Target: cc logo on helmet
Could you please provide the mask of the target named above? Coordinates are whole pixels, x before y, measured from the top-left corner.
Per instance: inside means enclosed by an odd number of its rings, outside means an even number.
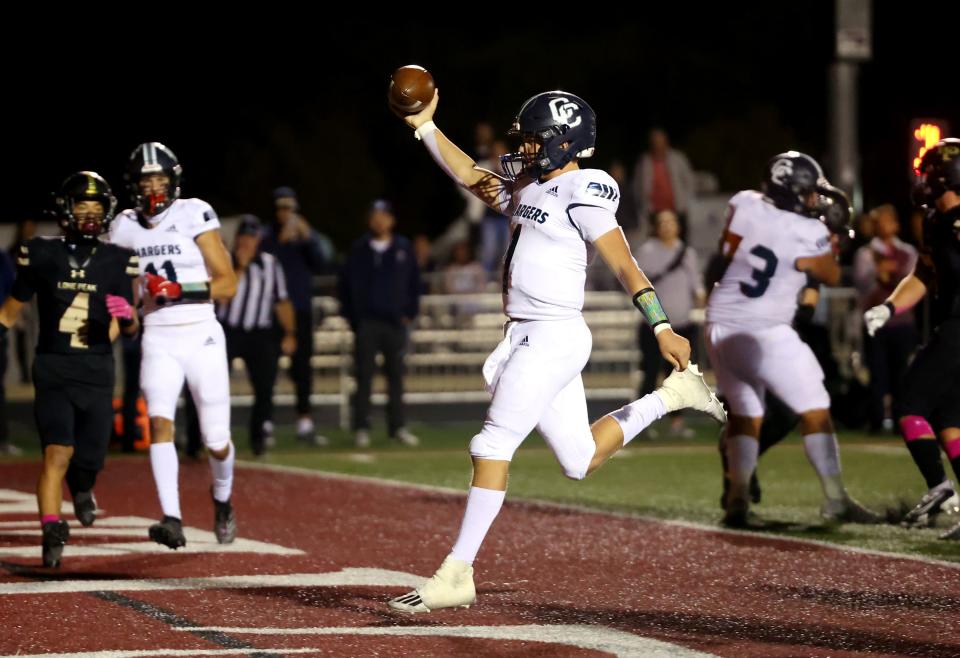
[[[549,104],[553,117],[557,122],[565,124],[572,128],[577,126],[581,123],[582,119],[579,113],[579,105],[564,97],[558,97],[550,100]]]
[[[793,173],[793,164],[791,160],[786,159],[782,159],[773,163],[771,167],[771,180],[775,183],[782,185],[784,184],[785,178],[790,177]]]

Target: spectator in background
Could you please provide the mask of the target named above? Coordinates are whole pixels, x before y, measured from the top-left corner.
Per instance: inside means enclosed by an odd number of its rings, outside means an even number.
[[[4,331],[0,339],[0,456],[16,456],[21,454],[22,450],[10,442],[8,424],[4,381],[8,362],[8,342],[7,338],[8,332]],[[0,306],[5,302],[11,291],[16,274],[12,259],[9,253],[0,251]]]
[[[461,242],[453,248],[452,260],[443,270],[443,290],[445,294],[461,296],[453,302],[452,307],[455,316],[462,325],[469,323],[472,317],[481,309],[474,296],[485,291],[487,280],[487,273],[482,265],[472,257],[472,251],[468,242]]]
[[[472,256],[469,243],[462,242],[454,247],[451,261],[443,271],[443,289],[446,294],[462,294],[467,295],[485,292],[486,282],[486,275],[484,269]]]
[[[919,341],[914,315],[912,310],[903,310],[889,320],[873,337],[865,336],[865,349],[870,376],[870,431],[894,430],[893,418],[899,418],[898,403],[902,390],[902,384],[908,361]],[[899,239],[900,225],[896,209],[888,203],[871,210],[869,214],[874,236],[870,242],[857,250],[854,259],[854,282],[859,294],[861,310],[866,310],[883,303],[891,294],[898,283],[912,271],[917,260],[917,249]]]
[[[284,272],[277,259],[271,254],[259,251],[262,229],[259,219],[252,215],[243,215],[237,230],[232,255],[238,280],[237,293],[230,301],[218,303],[217,315],[225,330],[229,359],[242,358],[254,392],[254,401],[250,416],[250,442],[255,457],[265,453],[265,430],[272,421],[273,406],[272,399],[280,352],[290,357],[296,352],[297,344],[295,312],[289,297]],[[324,437],[316,436],[316,443],[324,446],[328,443]],[[282,335],[276,331],[275,318],[282,330]]]
[[[634,191],[630,183],[627,168],[623,161],[615,158],[609,168],[609,173],[619,186],[620,192],[620,202],[616,212],[618,222],[625,232],[634,232],[637,228],[638,209]],[[638,244],[644,240],[637,240]]]
[[[493,126],[488,122],[480,122],[475,125],[475,159],[478,160],[491,157],[491,149],[496,138]]]
[[[654,223],[655,235],[636,250],[635,257],[650,281],[656,288],[665,312],[670,319],[674,332],[689,340],[691,347],[691,361],[697,360],[697,328],[690,319],[691,310],[705,306],[706,296],[695,250],[679,239],[680,226],[676,214],[669,210],[661,210],[655,217]],[[671,367],[662,357],[654,332],[647,323],[641,323],[639,337],[642,360],[643,381],[640,390],[640,398],[656,389],[659,375],[669,373]],[[671,432],[685,438],[692,436],[692,431],[685,426],[682,415],[672,413]]]
[[[19,372],[19,379],[22,384],[28,384],[31,380],[31,374],[30,359],[33,347],[36,342],[35,338],[37,319],[36,302],[32,300],[30,304],[25,305],[13,329],[14,346]],[[10,258],[14,260],[20,252],[21,245],[36,235],[36,222],[31,219],[26,219],[19,222],[16,229],[15,238],[8,251]]]
[[[312,277],[323,272],[331,263],[332,253],[324,254],[324,240],[299,213],[299,205],[295,191],[287,186],[274,189],[275,222],[264,228],[261,244],[262,250],[275,256],[279,261],[286,276],[289,296],[295,310],[296,324],[297,349],[291,360],[290,375],[296,386],[296,410],[298,417],[296,432],[297,439],[313,445],[319,445],[323,441],[317,437],[310,404],[313,377],[312,368],[314,317],[312,302]]]
[[[637,225],[642,228],[648,222],[652,225],[655,215],[662,210],[672,210],[679,220],[681,238],[686,238],[687,228],[687,214],[694,195],[694,178],[692,168],[685,154],[671,147],[666,132],[660,128],[653,128],[649,135],[649,150],[639,157],[635,169],[632,187],[635,200],[639,207]]]
[[[510,238],[510,221],[507,216],[484,205],[480,228],[480,262],[486,273],[492,277],[498,277]],[[507,144],[499,139],[491,143],[489,160],[481,161],[477,165],[497,173],[501,173],[500,162],[500,156],[508,153]]]
[[[408,329],[419,312],[420,274],[411,244],[406,238],[394,234],[396,220],[391,205],[384,200],[374,202],[368,214],[369,232],[353,244],[337,281],[342,315],[347,319],[355,334],[355,366],[357,385],[353,402],[355,442],[360,449],[370,446],[370,400],[376,355],[382,352],[389,399],[387,411],[389,437],[405,445],[416,446],[420,440],[405,428],[403,393],[404,358],[408,340]]]
[[[433,283],[434,276],[437,272],[437,265],[432,253],[432,246],[429,237],[424,234],[419,234],[414,237],[412,245],[417,264],[421,274],[421,286],[420,290],[421,294],[429,294]]]

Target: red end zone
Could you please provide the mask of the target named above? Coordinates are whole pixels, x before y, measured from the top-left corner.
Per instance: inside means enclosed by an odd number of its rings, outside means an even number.
[[[960,655],[960,638],[950,630],[960,626],[960,570],[941,564],[844,551],[807,543],[669,525],[646,520],[532,504],[507,502],[476,562],[478,602],[473,608],[412,617],[389,611],[386,600],[411,588],[439,565],[459,524],[463,498],[442,492],[257,467],[239,469],[235,497],[241,540],[227,548],[214,543],[207,464],[182,464],[180,478],[189,552],[172,552],[146,540],[146,525],[160,515],[146,459],[114,459],[100,480],[96,494],[105,514],[87,531],[69,517],[73,534],[60,571],[40,569],[39,529],[32,497],[38,466],[0,465],[0,615],[6,630],[0,637],[0,655],[88,655],[116,658],[141,655],[576,655],[747,656]]]

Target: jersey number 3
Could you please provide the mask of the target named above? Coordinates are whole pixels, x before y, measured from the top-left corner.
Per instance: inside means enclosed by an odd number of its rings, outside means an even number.
[[[755,268],[752,270],[751,275],[756,283],[751,285],[741,282],[740,287],[741,292],[746,296],[750,298],[757,298],[763,295],[766,291],[777,269],[778,261],[776,254],[768,248],[761,245],[753,247],[749,253],[763,260],[764,264],[763,269]]]

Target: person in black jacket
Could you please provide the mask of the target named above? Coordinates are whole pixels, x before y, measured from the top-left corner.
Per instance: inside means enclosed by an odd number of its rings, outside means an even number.
[[[382,353],[388,385],[389,402],[387,411],[389,435],[405,445],[416,446],[420,441],[405,428],[403,397],[404,356],[408,340],[408,329],[419,311],[420,273],[410,241],[393,233],[396,221],[391,205],[387,201],[379,200],[372,204],[368,217],[369,232],[353,244],[340,275],[338,284],[342,315],[348,320],[355,335],[355,364],[357,385],[353,406],[353,424],[357,448],[370,445],[369,422],[371,386],[377,352]]]
[[[327,439],[316,434],[310,403],[313,375],[311,365],[314,327],[319,325],[321,318],[316,318],[312,306],[312,281],[314,275],[324,273],[331,259],[329,254],[325,254],[321,237],[301,214],[296,192],[287,186],[274,189],[275,221],[265,226],[261,243],[261,251],[272,254],[279,260],[287,279],[289,296],[294,307],[297,330],[297,349],[292,358],[289,373],[296,386],[297,439],[310,445],[326,445]]]

